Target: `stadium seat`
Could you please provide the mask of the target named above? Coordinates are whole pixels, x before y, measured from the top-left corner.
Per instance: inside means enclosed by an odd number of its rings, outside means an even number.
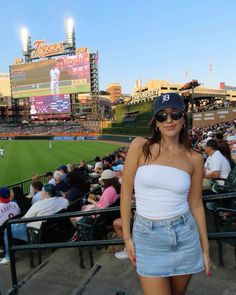
[[[225,182],[223,183],[225,184],[221,185],[217,183],[213,184],[212,189],[215,193],[230,192],[236,191],[236,164],[233,169],[230,172],[226,180],[221,178],[217,179]]]
[[[68,218],[64,218],[62,219],[56,219],[43,221],[40,228],[39,229],[32,227],[27,227],[27,231],[29,243],[32,244],[49,243],[64,242],[68,241],[72,233],[73,228],[71,223]],[[31,267],[34,267],[33,251],[30,251],[30,263]],[[41,249],[37,250],[38,258],[38,264],[41,264],[42,260],[41,251],[39,250]],[[60,211],[55,214],[65,213],[68,210],[64,209]]]
[[[219,232],[235,232],[236,230],[236,209],[222,208],[217,208],[216,213],[217,220],[217,224],[216,231]],[[217,241],[218,245],[219,257],[219,265],[223,267],[224,265],[224,260],[223,253],[224,255],[223,247],[223,243],[226,243],[234,247],[234,248],[235,270],[236,268],[236,240],[235,238],[231,238],[229,239],[219,240]]]
[[[108,233],[112,230],[113,230],[113,222],[115,219],[120,217],[120,212],[118,211],[116,212],[107,212],[98,216],[97,218],[93,218],[89,216],[86,217],[82,219],[76,223],[77,236],[79,237],[79,240],[84,241],[97,240],[107,238]],[[80,268],[84,268],[83,248],[79,248],[80,264]],[[94,263],[93,262],[93,249],[94,248],[90,247],[88,248],[89,254],[90,266],[92,267]],[[114,203],[107,208],[110,208],[120,206],[120,198]]]

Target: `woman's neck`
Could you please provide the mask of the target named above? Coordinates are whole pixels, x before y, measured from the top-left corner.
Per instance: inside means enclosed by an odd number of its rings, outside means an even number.
[[[165,137],[164,139],[163,137],[160,143],[160,146],[162,150],[170,150],[168,151],[179,149],[181,147],[181,143],[180,145],[178,137],[172,138],[174,137],[168,138],[170,137]]]

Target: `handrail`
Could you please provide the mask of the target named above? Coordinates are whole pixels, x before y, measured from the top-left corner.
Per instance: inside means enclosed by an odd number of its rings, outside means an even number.
[[[236,209],[231,208],[219,207],[218,208],[217,207],[215,211],[217,211],[215,212],[221,211],[233,213],[236,213]]]
[[[31,250],[44,249],[68,248],[85,247],[90,247],[102,245],[119,245],[125,242],[121,239],[100,240],[86,241],[70,242],[50,243],[46,243],[29,245],[18,245],[14,246],[13,243],[11,224],[22,223],[27,223],[35,221],[55,220],[72,217],[81,216],[86,216],[99,214],[100,215],[102,214],[116,212],[120,210],[120,206],[104,209],[100,209],[88,211],[83,211],[60,213],[48,216],[44,216],[28,218],[14,219],[9,220],[7,224],[7,235],[9,246],[10,263],[13,292],[19,288],[17,281],[16,269],[15,258],[15,251]],[[236,238],[236,232],[214,232],[212,233],[208,233],[208,239],[211,240],[225,239]],[[204,201],[208,200],[207,201],[220,199],[231,198],[236,197],[236,192],[233,193],[208,195],[204,197]],[[135,209],[135,205],[133,205],[131,210]]]
[[[114,240],[98,241],[100,240],[95,241],[91,241],[81,242],[83,241],[75,242],[66,242],[56,243],[42,244],[26,245],[14,246],[13,243],[11,224],[22,223],[27,223],[35,221],[55,220],[72,217],[80,216],[84,216],[108,213],[116,212],[120,210],[120,207],[112,207],[114,208],[100,209],[88,211],[82,211],[63,213],[56,214],[48,216],[43,216],[39,217],[10,219],[7,224],[7,235],[9,247],[10,265],[11,271],[12,285],[14,290],[18,289],[17,288],[17,277],[16,272],[15,257],[14,252],[17,251],[34,249],[63,248],[83,247],[88,246],[109,245],[120,244],[124,244],[123,240]]]
[[[204,202],[208,202],[215,201],[221,199],[227,199],[236,198],[236,192],[231,192],[227,193],[218,193],[207,195],[206,195],[202,197]]]

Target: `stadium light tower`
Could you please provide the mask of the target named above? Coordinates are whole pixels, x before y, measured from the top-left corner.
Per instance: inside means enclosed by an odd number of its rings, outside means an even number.
[[[25,57],[25,61],[27,62],[29,57],[30,57],[31,47],[31,38],[30,38],[28,30],[26,28],[22,28],[21,31],[21,38],[22,48],[22,52]]]
[[[72,48],[70,49],[74,50],[76,49],[75,38],[75,31],[74,22],[72,18],[68,18],[70,19],[67,19],[66,24],[66,42],[67,48]]]

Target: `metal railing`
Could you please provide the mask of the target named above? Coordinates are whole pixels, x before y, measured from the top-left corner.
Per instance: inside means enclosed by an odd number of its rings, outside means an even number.
[[[119,245],[124,243],[123,239],[103,240],[82,241],[74,242],[68,242],[50,243],[34,244],[14,245],[13,240],[11,225],[18,223],[28,223],[34,221],[58,220],[72,217],[83,216],[95,215],[97,214],[101,215],[106,213],[110,213],[119,211],[121,209],[118,207],[112,207],[114,208],[95,210],[89,211],[85,211],[71,212],[39,217],[14,219],[8,221],[7,226],[7,235],[9,247],[10,264],[12,284],[12,288],[8,294],[16,294],[16,292],[20,286],[17,281],[16,267],[15,254],[16,251],[35,250],[49,249],[68,248],[95,247],[96,246]]]
[[[232,199],[236,198],[236,190],[235,192],[225,193],[216,193],[203,196],[203,201],[206,202],[213,202],[219,200]]]
[[[32,179],[27,179],[27,180],[19,182],[13,184],[8,186],[9,189],[11,189],[15,187],[20,187],[22,190],[24,195],[29,193],[30,189],[30,185],[32,184]],[[40,175],[39,178],[42,183],[46,183],[47,181],[45,175]]]
[[[97,215],[95,214],[103,215],[101,214],[116,212],[120,210],[120,207],[114,207],[112,208],[104,209],[88,211],[81,211],[56,214],[50,216],[34,217],[33,218],[15,219],[9,220],[7,224],[7,234],[9,246],[10,263],[12,284],[12,288],[9,292],[8,295],[17,294],[18,289],[20,288],[20,284],[18,284],[16,270],[15,251],[36,250],[51,249],[70,248],[76,248],[89,247],[100,246],[117,245],[124,244],[124,240],[120,239],[96,240],[86,241],[70,242],[72,241],[65,242],[34,244],[14,245],[13,240],[11,225],[18,223],[27,223],[35,221],[58,220],[73,217],[82,216]],[[236,238],[236,232],[214,232],[212,233],[208,233],[208,240],[218,240]],[[236,198],[236,192],[231,193],[222,194],[214,194],[203,197],[203,201],[213,201],[225,199],[229,199]],[[135,209],[134,205],[131,209]]]

